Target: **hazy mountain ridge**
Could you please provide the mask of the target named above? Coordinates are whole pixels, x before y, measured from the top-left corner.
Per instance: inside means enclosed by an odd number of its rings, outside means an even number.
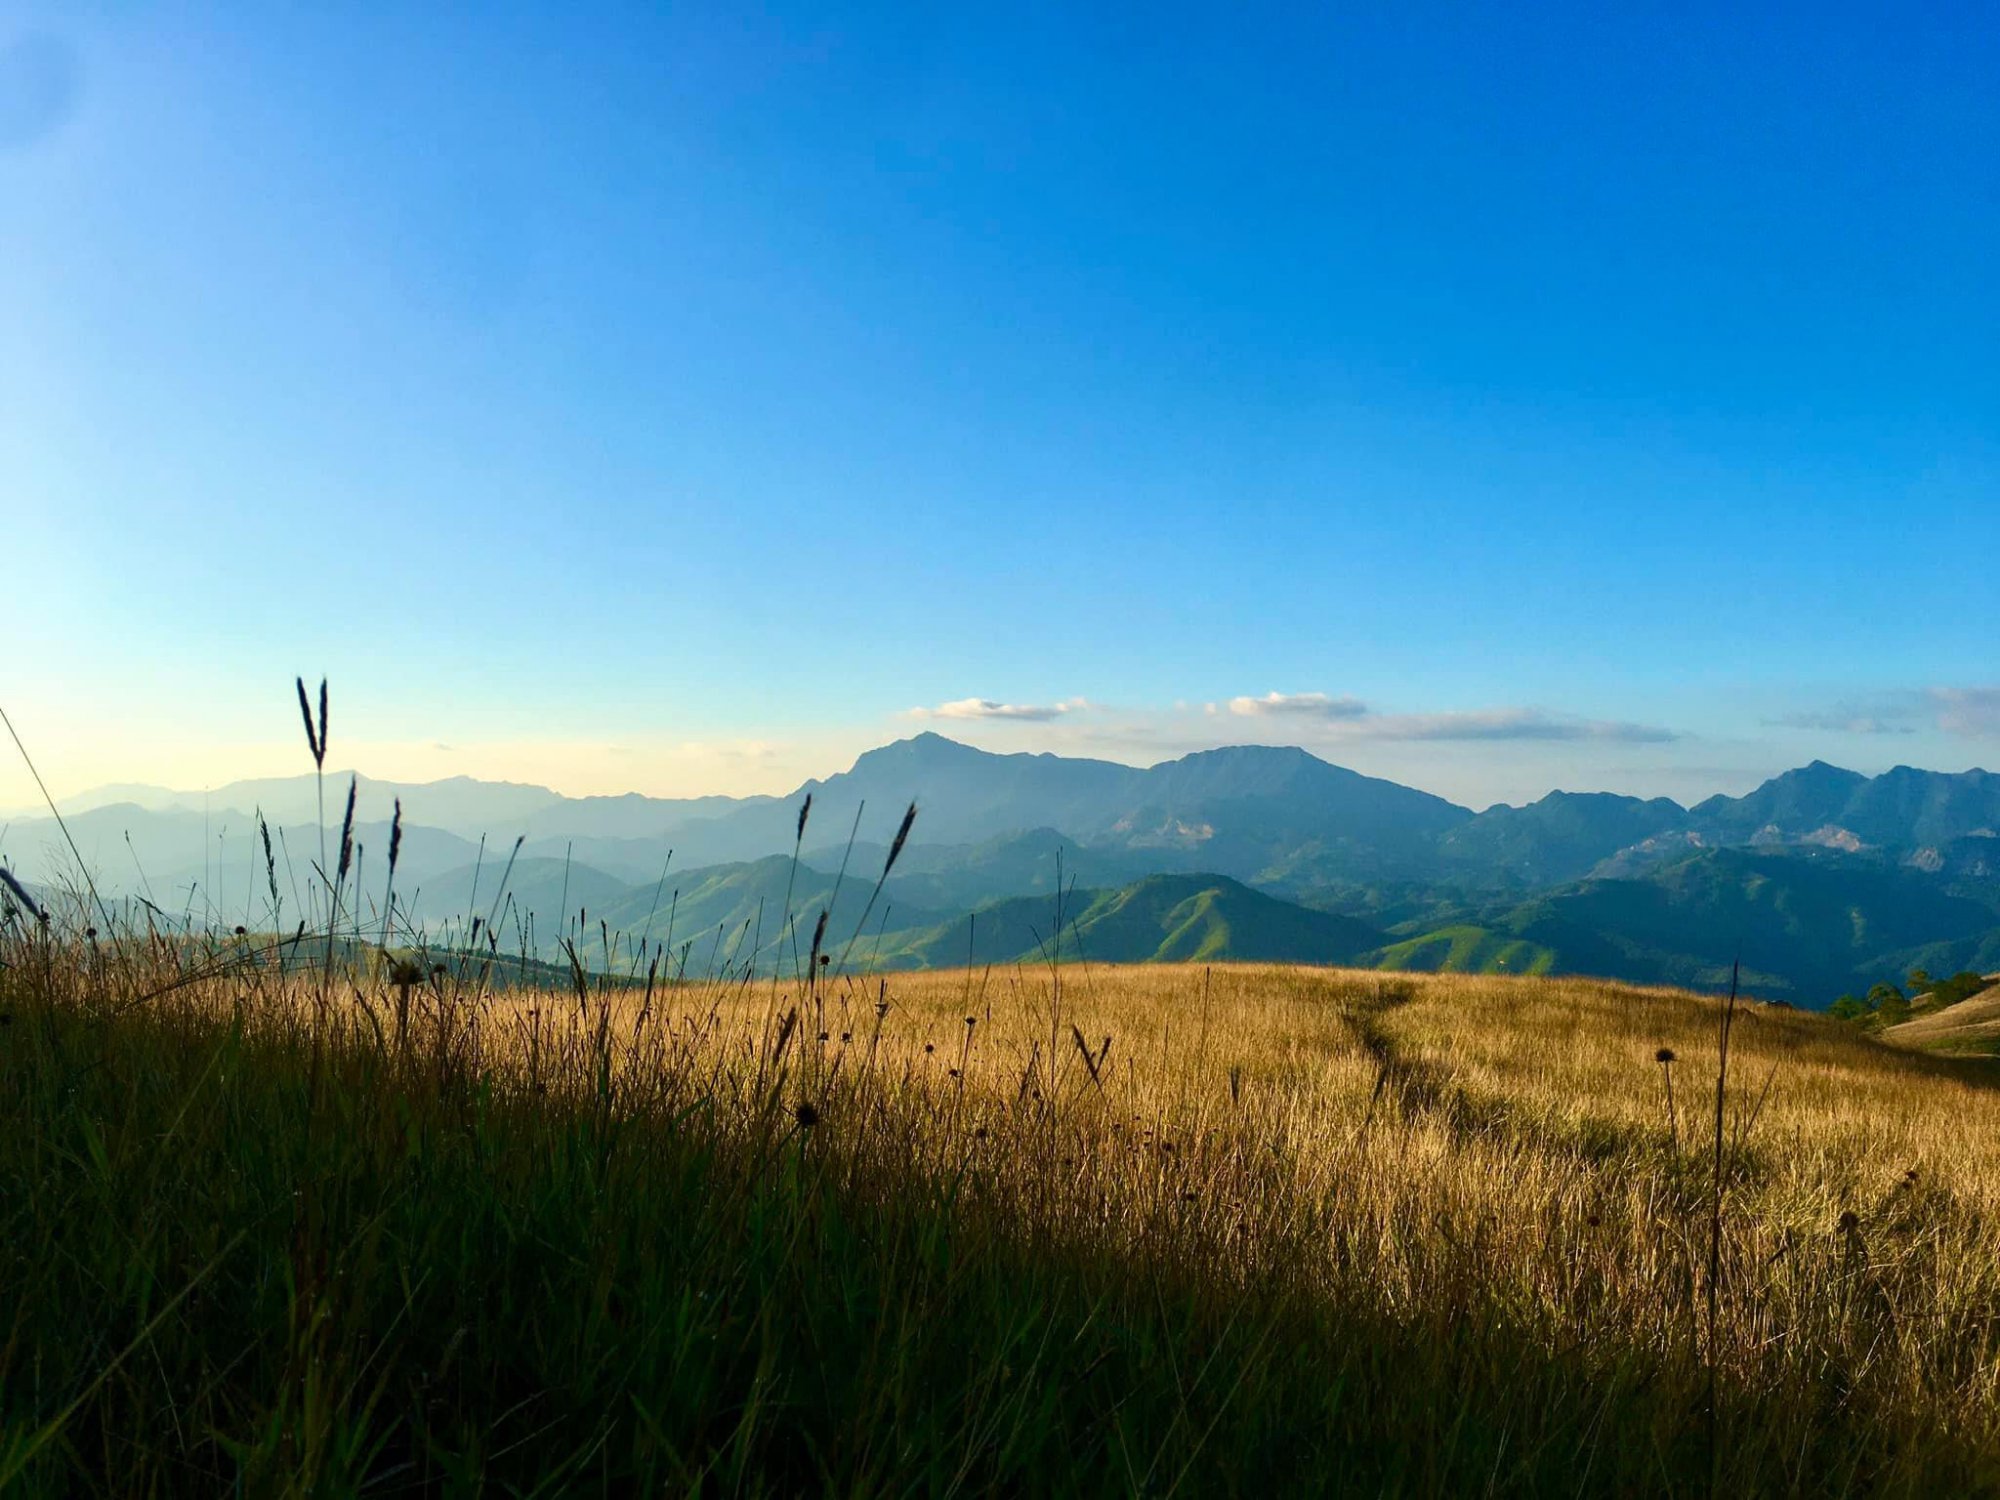
[[[989,935],[976,946],[1018,961],[1051,926],[1058,879],[1075,891],[1069,919],[1111,958],[1197,955],[1602,974],[1675,983],[1716,984],[1737,952],[1766,989],[1816,1002],[1918,955],[1933,969],[2000,952],[2000,775],[1896,769],[1872,778],[1815,761],[1736,798],[1714,797],[1689,808],[1667,799],[1556,791],[1529,805],[1472,809],[1284,747],[1226,746],[1144,768],[1045,754],[995,755],[927,732],[863,754],[851,768],[782,798],[563,797],[547,788],[455,778],[422,786],[359,779],[358,861],[369,893],[380,880],[392,800],[405,807],[398,899],[431,929],[511,910],[517,940],[531,911],[539,951],[564,924],[713,945],[715,961],[778,961],[788,884],[793,929],[828,905],[831,932],[858,920],[896,822],[911,799],[920,806],[915,835],[870,917],[868,940],[886,963],[963,962],[980,914]],[[318,788],[309,774],[189,794],[122,786],[118,804],[79,798],[69,829],[95,873],[178,912],[257,921],[271,882],[255,812],[270,817],[283,920],[295,920],[319,853]],[[68,858],[52,819],[18,820],[0,836],[0,859],[56,869]],[[797,873],[789,856],[806,794],[814,799]],[[337,822],[348,780],[327,778],[327,822]],[[499,876],[518,837],[522,848],[502,898]]]
[[[1582,877],[1596,865],[1664,839],[1670,856],[1690,837],[1701,846],[1819,843],[1914,852],[2000,832],[2000,776],[1981,770],[1945,774],[1901,766],[1872,778],[1817,762],[1773,778],[1743,797],[1711,797],[1689,809],[1668,799],[1558,790],[1524,807],[1497,805],[1478,813],[1425,792],[1341,768],[1293,747],[1233,746],[1198,752],[1147,768],[1046,754],[995,754],[927,732],[865,753],[845,772],[808,782],[786,797],[566,797],[542,787],[459,777],[420,785],[358,778],[364,811],[385,818],[389,801],[401,797],[409,823],[499,844],[522,834],[536,854],[579,843],[613,851],[666,841],[692,863],[728,862],[788,850],[803,796],[815,798],[807,848],[840,847],[865,803],[860,838],[884,841],[908,800],[920,803],[926,843],[977,844],[1039,828],[1053,828],[1080,845],[1226,853],[1225,863],[1297,861],[1298,851],[1317,848],[1319,865],[1377,859],[1447,877],[1534,884]],[[201,793],[115,787],[121,804],[152,814],[202,814],[215,826],[262,811],[275,824],[309,823],[318,815],[313,776],[236,783]],[[347,776],[328,776],[328,820],[336,819]],[[65,805],[66,812],[104,811],[104,794],[90,793]]]
[[[1554,792],[1525,807],[1495,806],[1447,833],[1439,840],[1439,853],[1449,866],[1481,877],[1538,886],[1582,878],[1605,862],[1667,836],[1691,832],[1695,816],[1666,797],[1644,800],[1615,794]]]

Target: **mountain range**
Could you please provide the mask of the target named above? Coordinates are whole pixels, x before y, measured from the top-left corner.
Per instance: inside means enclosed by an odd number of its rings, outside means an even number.
[[[1285,747],[1227,746],[1145,768],[1048,754],[991,754],[927,732],[863,754],[850,769],[777,798],[566,797],[542,787],[459,778],[415,785],[356,778],[362,890],[380,885],[390,807],[400,798],[406,819],[396,884],[399,907],[436,933],[481,916],[546,955],[564,929],[588,940],[606,963],[642,944],[667,943],[682,966],[790,965],[822,908],[842,950],[862,913],[903,808],[918,803],[915,833],[874,905],[856,954],[886,966],[1022,961],[1056,951],[1105,960],[1242,958],[1547,972],[1717,986],[1739,956],[1759,992],[1811,1005],[1921,965],[1935,972],[2000,965],[2000,775],[1897,768],[1873,778],[1815,761],[1745,794],[1697,803],[1557,791],[1529,805],[1473,809]],[[280,927],[307,909],[322,845],[318,785],[305,776],[234,784],[195,794],[141,786],[108,787],[64,805],[69,833],[100,886],[137,896],[184,920]],[[27,878],[54,879],[69,856],[52,818],[22,818],[0,833],[0,857]],[[337,823],[348,778],[327,778],[328,823]],[[813,798],[797,869],[790,856],[806,796]]]

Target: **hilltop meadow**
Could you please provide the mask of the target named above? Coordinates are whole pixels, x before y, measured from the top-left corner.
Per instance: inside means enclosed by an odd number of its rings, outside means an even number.
[[[1572,979],[1397,975],[1288,966],[1019,966],[865,977],[816,960],[796,979],[622,980],[573,967],[563,986],[497,988],[479,967],[259,939],[106,930],[12,892],[0,947],[0,1489],[23,1494],[668,1493],[1979,1493],[2000,1489],[2000,1136],[1983,1125],[1997,1079],[1989,1062],[1918,1054],[1795,1010]]]

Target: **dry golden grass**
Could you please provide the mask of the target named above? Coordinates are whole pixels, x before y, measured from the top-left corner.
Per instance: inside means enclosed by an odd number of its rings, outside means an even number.
[[[1683,1338],[1686,1309],[1661,1296],[1660,1277],[1699,1275],[1681,1263],[1689,1216],[1711,1191],[1718,1001],[1592,980],[1377,973],[1282,965],[1064,967],[904,974],[799,987],[758,982],[658,990],[650,1006],[637,986],[577,997],[559,992],[417,993],[474,1035],[485,1065],[572,1078],[601,1039],[619,1085],[660,1073],[753,1115],[768,1089],[812,1108],[825,1139],[862,1116],[896,1117],[909,1150],[942,1163],[969,1160],[1050,1211],[1145,1227],[1164,1202],[1255,1250],[1257,1230],[1337,1199],[1346,1223],[1378,1226],[1369,1274],[1408,1285],[1432,1235],[1484,1244],[1490,1276],[1518,1279],[1512,1293],[1558,1314],[1578,1297],[1616,1306],[1620,1327]],[[1908,1294],[1902,1357],[1921,1362],[1937,1327],[1989,1330],[2000,1313],[2000,1130],[1982,1129],[2000,1074],[1983,1063],[1896,1050],[1809,1013],[1748,1003],[1738,1011],[1725,1108],[1729,1323],[1764,1357],[1814,1332],[1793,1268],[1846,1260],[1878,1290]],[[1988,1404],[2000,1365],[1983,1360],[1968,1398]]]
[[[1919,1049],[1966,1055],[1993,1055],[2000,1052],[2000,989],[1991,989],[1889,1028],[1883,1034],[1887,1041]]]
[[[1913,1394],[1982,1450],[2000,1438],[2000,1130],[1986,1128],[2000,1074],[1983,1063],[1895,1050],[1815,1015],[1749,1003],[1738,1011],[1724,1102],[1723,1257],[1716,1347],[1700,1326],[1713,1174],[1718,1001],[1602,982],[1228,965],[934,973],[830,984],[805,997],[759,985],[705,995],[677,1019],[687,1071],[750,1105],[740,1079],[772,1076],[772,1035],[795,1005],[801,1018],[783,1053],[784,1093],[811,1106],[834,1141],[864,1113],[896,1115],[906,1150],[942,1170],[968,1163],[1059,1231],[1073,1217],[1137,1243],[1170,1219],[1174,1235],[1228,1249],[1222,1264],[1245,1268],[1282,1254],[1294,1274],[1349,1295],[1358,1280],[1389,1314],[1444,1291],[1439,1278],[1475,1268],[1482,1290],[1549,1342],[1606,1340],[1716,1362],[1724,1379],[1805,1387],[1838,1368],[1845,1400],[1865,1386]],[[632,1024],[628,997],[613,1030]]]
[[[1895,1050],[1810,1014],[1746,1004],[1736,1021],[1715,1174],[1717,1001],[1581,980],[1389,975],[1281,966],[1062,968],[717,985],[490,992],[473,978],[438,976],[402,991],[376,977],[332,983],[229,957],[133,1012],[118,1009],[158,983],[166,951],[109,957],[40,940],[12,950],[11,1003],[82,1022],[144,1027],[105,1075],[229,1031],[302,1089],[307,1111],[345,1110],[364,1123],[301,1139],[341,1181],[401,1172],[410,1110],[443,1111],[423,1139],[480,1141],[480,1185],[424,1210],[438,1226],[583,1194],[577,1217],[705,1216],[720,1202],[747,1204],[681,1281],[721,1285],[775,1253],[804,1322],[889,1299],[910,1346],[884,1373],[879,1329],[848,1354],[893,1413],[806,1397],[760,1323],[748,1391],[654,1424],[675,1483],[734,1453],[758,1490],[802,1481],[884,1489],[921,1450],[950,1445],[962,1483],[1036,1489],[1149,1488],[1146,1473],[1369,1489],[1766,1489],[1814,1493],[1987,1488],[2000,1430],[2000,1137],[1986,1124],[1997,1076],[1986,1063]],[[893,1444],[836,1462],[748,1415],[783,1389],[796,1425],[908,1424]],[[621,1188],[542,1183],[580,1130]],[[422,1414],[390,1420],[370,1407],[391,1434],[344,1472],[358,1483],[374,1453],[445,1443]],[[812,1289],[870,1254],[902,1269],[867,1293]],[[936,1416],[1006,1391],[1007,1439]],[[1005,1386],[1032,1336],[1049,1395],[1033,1401]],[[665,1195],[693,1160],[707,1185],[694,1200]],[[883,1249],[913,1223],[917,1272]],[[228,1117],[268,1132],[279,1118],[241,1104]],[[59,1133],[64,1103],[49,1091],[40,1130]],[[604,1265],[588,1284],[609,1296],[625,1272]],[[397,1179],[384,1204],[434,1190]],[[503,1328],[484,1358],[515,1358]],[[481,1260],[460,1279],[511,1275]]]

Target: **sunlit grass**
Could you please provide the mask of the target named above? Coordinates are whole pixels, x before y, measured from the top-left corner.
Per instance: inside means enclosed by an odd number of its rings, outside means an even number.
[[[1813,1016],[1749,1005],[1738,1019],[1727,1091],[1717,1335],[1705,1329],[1717,1024],[1714,1001],[1586,981],[1394,975],[1263,966],[1024,969],[827,979],[493,991],[464,961],[324,972],[255,939],[70,938],[22,919],[8,927],[0,976],[0,1307],[0,1479],[45,1492],[467,1490],[1242,1492],[1965,1492],[1989,1487],[2000,1430],[2000,1166],[1986,1065],[1901,1053]]]

